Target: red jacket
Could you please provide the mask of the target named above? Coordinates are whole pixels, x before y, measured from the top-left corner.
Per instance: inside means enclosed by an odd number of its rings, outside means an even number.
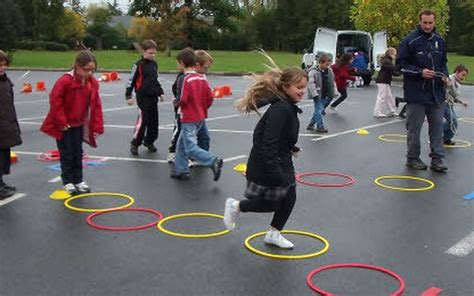
[[[83,86],[80,80],[74,76],[74,72],[72,71],[60,77],[56,82],[50,94],[50,110],[42,125],[40,130],[50,136],[58,140],[62,139],[63,133],[63,129],[67,126],[75,127],[80,126],[84,126],[84,141],[93,147],[97,147],[95,137],[104,132],[103,120],[101,102],[99,94],[99,85],[96,79],[92,77],[88,79]]]
[[[331,67],[334,73],[335,77],[336,85],[338,90],[343,90],[347,88],[347,81],[350,80],[354,81],[357,79],[353,76],[349,74],[354,70],[348,65],[345,65],[341,67],[338,67],[337,64],[332,64]]]
[[[181,114],[181,122],[188,123],[193,123],[201,121],[207,118],[208,112],[207,114],[208,108],[213,104],[213,95],[209,84],[204,75],[196,73],[191,73],[186,75],[183,81],[180,100]]]

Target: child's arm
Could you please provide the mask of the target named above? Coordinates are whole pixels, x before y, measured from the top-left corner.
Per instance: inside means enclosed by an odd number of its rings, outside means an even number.
[[[310,70],[308,74],[309,78],[308,85],[308,89],[311,96],[311,98],[315,99],[316,98],[319,96],[319,91],[321,90],[321,86],[318,86],[316,83],[316,78],[315,80],[316,75],[316,71],[314,68]]]
[[[139,70],[139,66],[135,63],[132,67],[130,76],[127,82],[125,96],[128,104],[131,105],[133,104],[132,94],[133,90],[135,87],[135,85]]]
[[[64,102],[66,90],[67,85],[66,87],[63,82],[58,84],[59,80],[54,86],[50,94],[50,104],[51,114],[54,114],[54,119],[56,124],[61,131],[65,131],[70,127],[67,121],[67,118],[65,113]]]

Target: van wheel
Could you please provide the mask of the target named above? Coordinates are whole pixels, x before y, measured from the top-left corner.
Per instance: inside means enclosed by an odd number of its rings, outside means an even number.
[[[370,85],[371,79],[372,81],[372,76],[368,75],[364,76],[362,76],[362,78],[364,82],[364,86],[366,86]]]

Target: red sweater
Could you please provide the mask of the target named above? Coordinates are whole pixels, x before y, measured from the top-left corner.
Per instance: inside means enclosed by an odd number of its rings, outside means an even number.
[[[332,64],[331,67],[334,73],[335,77],[336,85],[338,90],[343,90],[347,88],[347,81],[350,80],[355,81],[356,78],[350,74],[352,70],[353,69],[348,66],[350,65],[345,65],[341,67],[338,67],[337,64]]]
[[[68,126],[75,127],[84,126],[84,141],[94,147],[96,147],[95,135],[96,136],[104,132],[101,102],[98,91],[99,87],[98,83],[93,77],[88,79],[83,86],[81,81],[75,76],[73,70],[60,77],[56,82],[50,94],[50,109],[48,114],[41,127],[41,131],[58,140],[62,139],[63,129]]]
[[[213,104],[213,95],[209,84],[204,75],[196,73],[191,73],[186,75],[183,81],[180,100],[181,114],[181,122],[188,123],[194,123],[199,122],[207,118],[208,112],[207,114],[208,108]]]

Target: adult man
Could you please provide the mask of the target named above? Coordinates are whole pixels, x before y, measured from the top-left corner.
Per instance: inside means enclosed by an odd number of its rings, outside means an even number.
[[[435,13],[431,10],[422,10],[419,15],[420,25],[401,42],[396,62],[404,76],[404,96],[407,102],[407,119],[406,123],[407,133],[407,159],[406,166],[418,170],[424,170],[428,167],[420,158],[420,133],[426,116],[428,123],[431,153],[428,155],[432,158],[430,168],[435,171],[442,172],[447,171],[447,167],[441,162],[445,154],[443,144],[443,116],[445,96],[444,85],[447,81],[448,72],[447,68],[446,45],[445,40],[435,31]]]

